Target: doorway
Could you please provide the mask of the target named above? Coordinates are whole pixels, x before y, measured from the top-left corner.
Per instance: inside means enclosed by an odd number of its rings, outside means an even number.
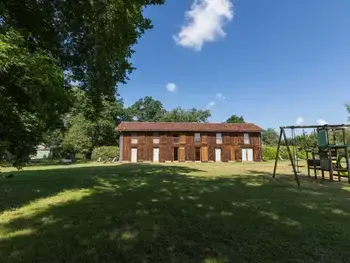
[[[131,151],[131,162],[137,162],[137,148],[132,148]]]
[[[173,150],[173,159],[174,161],[178,161],[179,160],[178,156],[179,158],[178,154],[178,150],[179,148],[178,147],[174,147]]]
[[[195,150],[195,161],[201,161],[201,148],[200,147],[196,147]]]
[[[221,162],[221,148],[216,148],[215,151],[215,161],[217,162]]]
[[[159,162],[159,148],[154,148],[153,151],[153,162]]]
[[[253,160],[253,149],[242,149],[242,161],[245,162],[252,162]]]

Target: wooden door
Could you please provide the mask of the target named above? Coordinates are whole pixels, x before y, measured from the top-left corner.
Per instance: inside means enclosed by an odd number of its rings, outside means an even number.
[[[208,162],[208,147],[202,147],[201,150],[201,161],[204,162]]]
[[[231,146],[230,149],[230,161],[234,161],[236,159],[235,154],[235,148]]]
[[[184,147],[180,147],[179,150],[179,160],[180,162],[184,162],[185,160],[185,148]]]

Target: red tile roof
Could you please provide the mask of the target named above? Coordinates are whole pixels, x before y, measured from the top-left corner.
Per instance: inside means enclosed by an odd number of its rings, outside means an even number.
[[[185,132],[189,131],[194,132],[256,132],[261,132],[264,130],[257,125],[250,123],[194,123],[172,122],[121,122],[116,129],[118,131],[172,131]]]

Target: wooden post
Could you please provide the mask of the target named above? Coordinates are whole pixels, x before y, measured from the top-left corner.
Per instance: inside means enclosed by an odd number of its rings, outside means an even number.
[[[309,153],[310,152],[306,151],[307,166],[308,172],[308,176],[310,179],[310,173],[309,158]]]
[[[295,164],[293,160],[293,157],[290,149],[289,144],[287,140],[286,134],[284,129],[280,130],[282,131],[284,137],[284,141],[285,140],[288,153],[293,169],[294,174],[296,182],[297,182],[298,186],[300,186],[300,184],[298,176],[296,169]]]
[[[347,146],[345,149],[345,150],[346,167],[347,167],[348,182],[350,183],[350,172],[349,157],[349,150]]]
[[[324,169],[322,169],[322,180],[326,179],[324,177]]]
[[[313,153],[313,160],[314,174],[315,179],[317,179],[317,171],[316,166],[315,153]]]
[[[332,180],[333,182],[333,169],[332,154],[331,149],[328,145],[328,152],[330,164],[329,174],[331,182]]]
[[[279,156],[280,146],[282,139],[282,129],[284,128],[280,128],[280,133],[278,145],[277,150],[275,161],[273,176],[273,178],[275,178],[277,166],[277,164]]]

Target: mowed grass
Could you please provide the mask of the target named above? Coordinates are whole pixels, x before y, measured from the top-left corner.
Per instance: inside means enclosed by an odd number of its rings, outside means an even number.
[[[297,187],[292,177],[280,175],[274,181],[271,177],[273,163],[240,164],[236,163],[206,164],[121,164],[112,166],[92,164],[57,166],[31,167],[15,173],[13,178],[0,180],[0,262],[7,262],[350,262],[350,196],[349,187],[346,183],[314,181],[303,178],[301,187]],[[284,174],[290,173],[291,169],[286,163],[278,170]]]

